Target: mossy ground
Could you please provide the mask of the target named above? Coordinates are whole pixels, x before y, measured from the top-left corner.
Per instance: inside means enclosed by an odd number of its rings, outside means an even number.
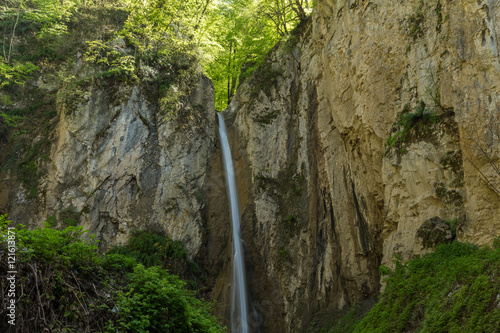
[[[331,318],[334,320],[318,331],[325,332],[490,332],[500,332],[500,242],[497,238],[495,249],[483,248],[458,242],[441,245],[434,252],[412,260],[406,263],[396,260],[396,270],[390,270],[384,267],[382,271],[386,274],[387,285],[377,304],[363,317],[356,317],[356,307],[339,318]]]

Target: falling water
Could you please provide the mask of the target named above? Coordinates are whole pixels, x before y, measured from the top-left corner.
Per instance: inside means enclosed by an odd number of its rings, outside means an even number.
[[[249,333],[248,310],[248,305],[245,276],[243,249],[242,242],[240,236],[240,220],[234,171],[231,153],[226,131],[225,123],[222,116],[218,113],[220,139],[222,147],[224,164],[229,196],[233,230],[233,269],[231,313],[231,329],[232,333]]]

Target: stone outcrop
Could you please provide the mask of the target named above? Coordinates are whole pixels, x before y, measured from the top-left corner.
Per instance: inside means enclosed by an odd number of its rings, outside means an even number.
[[[339,308],[377,295],[380,289],[379,264],[392,266],[394,253],[406,260],[430,250],[417,235],[424,222],[436,216],[443,220],[456,222],[457,240],[487,245],[500,234],[500,175],[495,167],[499,162],[499,92],[500,72],[497,43],[500,36],[500,8],[494,1],[458,1],[454,2],[325,0],[318,3],[310,21],[305,22],[291,41],[282,43],[269,54],[267,61],[238,90],[225,114],[232,135],[233,153],[240,176],[243,237],[250,251],[250,282],[261,273],[273,284],[264,292],[259,291],[260,286],[251,283],[257,309],[263,314],[265,331],[279,331],[283,322],[287,332],[302,332],[314,312],[326,308]]]
[[[446,223],[438,217],[433,217],[423,223],[417,231],[416,236],[421,239],[424,248],[434,248],[441,244],[451,243],[453,239],[453,233],[450,225]]]
[[[31,228],[42,226],[45,220],[60,228],[70,225],[80,226],[96,235],[100,251],[104,252],[116,245],[125,244],[134,230],[153,230],[164,231],[173,239],[183,243],[191,259],[200,265],[205,282],[202,294],[220,303],[218,311],[226,320],[229,316],[229,309],[231,269],[231,226],[222,165],[212,83],[206,76],[200,75],[187,101],[175,103],[176,112],[165,112],[159,107],[161,95],[152,87],[121,82],[91,83],[77,89],[52,83],[48,86],[39,78],[37,85],[43,90],[57,92],[57,124],[47,140],[51,141],[50,156],[35,155],[38,169],[45,171],[37,181],[36,196],[31,196],[24,183],[16,177],[13,169],[4,173],[4,180],[0,185],[0,212],[6,212],[15,224],[21,223]],[[73,73],[77,78],[89,76],[93,69],[78,63]]]

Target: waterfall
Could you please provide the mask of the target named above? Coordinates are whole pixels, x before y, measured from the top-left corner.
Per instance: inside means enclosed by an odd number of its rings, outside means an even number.
[[[222,149],[225,172],[228,189],[233,230],[233,271],[231,297],[231,333],[247,333],[250,331],[248,317],[249,301],[246,288],[244,256],[242,242],[240,235],[240,219],[233,163],[224,120],[222,116],[218,113],[219,131]]]

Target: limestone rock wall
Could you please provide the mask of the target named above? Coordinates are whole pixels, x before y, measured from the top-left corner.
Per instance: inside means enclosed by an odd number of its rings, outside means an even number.
[[[435,216],[456,225],[456,238],[488,246],[500,233],[500,175],[495,167],[499,162],[499,91],[500,74],[498,47],[500,6],[494,1],[402,1],[324,0],[318,2],[311,20],[301,27],[295,38],[298,42],[286,42],[274,49],[265,63],[240,87],[225,114],[232,135],[233,153],[240,175],[243,237],[249,249],[249,265],[256,271],[248,273],[251,289],[266,331],[300,332],[308,323],[312,314],[322,308],[339,308],[377,295],[381,287],[378,269],[380,264],[391,266],[395,253],[405,260],[428,250],[416,233],[425,221]],[[259,292],[258,277],[263,274],[273,284],[264,292]],[[402,125],[400,113],[411,119]],[[405,139],[397,140],[402,131]]]
[[[196,257],[204,245],[205,232],[207,225],[207,202],[206,198],[208,171],[216,152],[217,136],[213,98],[213,85],[207,77],[200,77],[199,84],[184,109],[188,115],[183,119],[171,119],[157,111],[157,102],[148,97],[148,92],[140,86],[122,85],[108,89],[97,87],[88,87],[80,102],[70,105],[63,102],[59,103],[60,120],[53,137],[50,160],[45,164],[46,174],[39,182],[38,198],[26,201],[22,184],[10,189],[8,204],[9,217],[18,223],[30,225],[40,225],[49,215],[57,215],[64,211],[72,213],[78,224],[96,234],[103,250],[113,245],[125,243],[132,230],[152,227],[167,231],[174,239],[183,241],[191,257]]]
[[[3,172],[4,180],[0,185],[0,212],[7,212],[12,222],[34,228],[49,220],[57,227],[65,227],[68,223],[83,227],[95,235],[103,252],[115,245],[125,244],[133,230],[153,229],[167,232],[171,238],[183,243],[191,259],[199,263],[205,280],[203,296],[217,301],[220,306],[217,310],[226,321],[229,313],[231,258],[231,225],[223,173],[212,82],[201,74],[186,102],[177,101],[175,113],[159,111],[160,97],[154,87],[120,82],[87,84],[77,90],[60,84],[52,84],[50,89],[57,92],[58,123],[48,139],[51,143],[50,156],[38,157],[35,164],[44,173],[37,182],[36,197],[30,197],[27,187],[10,171]],[[86,78],[93,69],[81,64],[73,69],[73,76]]]

